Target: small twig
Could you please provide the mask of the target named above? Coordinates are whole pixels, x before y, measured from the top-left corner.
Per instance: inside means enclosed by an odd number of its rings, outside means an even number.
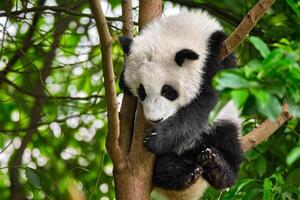
[[[3,16],[10,17],[16,17],[21,14],[32,12],[44,12],[47,10],[53,11],[56,12],[61,12],[69,14],[74,16],[83,17],[94,18],[92,14],[84,13],[77,12],[72,9],[66,7],[60,6],[35,6],[37,7],[28,8],[8,13],[9,12],[4,12],[0,13],[0,17],[5,17]],[[106,17],[106,20],[109,21],[113,22],[114,21],[122,21],[122,17],[120,16],[118,17]]]
[[[72,9],[60,6],[47,6],[41,5],[43,6],[38,6],[30,8],[26,8],[21,10],[15,11],[8,13],[5,12],[1,13],[0,12],[0,17],[5,16],[14,16],[19,15],[24,13],[35,12],[41,12],[47,10],[49,10],[57,12],[64,12],[71,15],[85,17],[93,18],[94,17],[90,14],[84,13],[80,13],[73,10]]]

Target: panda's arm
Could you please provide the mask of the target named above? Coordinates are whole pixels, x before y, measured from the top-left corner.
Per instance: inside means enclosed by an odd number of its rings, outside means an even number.
[[[204,88],[201,94],[196,98],[189,104],[179,110],[175,115],[164,121],[154,125],[149,131],[145,138],[144,144],[147,149],[155,153],[163,153],[174,152],[178,154],[182,153],[186,150],[194,147],[195,143],[201,139],[203,135],[203,132],[207,131],[208,127],[208,116],[211,110],[215,104],[216,98],[216,93],[212,90],[208,90]]]
[[[193,148],[195,142],[201,140],[203,132],[207,131],[208,125],[208,117],[217,100],[217,92],[212,87],[212,79],[218,70],[231,68],[235,66],[235,58],[233,54],[229,55],[225,60],[221,61],[219,57],[220,46],[226,37],[223,31],[217,31],[210,36],[209,53],[206,62],[206,66],[204,69],[202,77],[203,81],[198,95],[187,105],[179,110],[175,115],[164,121],[155,125],[149,132],[145,138],[145,146],[151,151],[155,153],[163,153],[174,152],[179,154],[188,149]]]

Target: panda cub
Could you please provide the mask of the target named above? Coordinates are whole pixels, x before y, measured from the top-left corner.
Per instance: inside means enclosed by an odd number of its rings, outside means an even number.
[[[156,154],[153,178],[154,184],[158,187],[169,190],[182,190],[188,188],[199,179],[204,186],[207,182],[215,188],[222,189],[233,185],[236,178],[238,169],[243,155],[238,138],[240,125],[233,120],[225,119],[215,121],[213,125],[209,125],[208,118],[217,101],[217,93],[212,86],[212,79],[216,72],[223,69],[235,67],[235,59],[232,54],[223,61],[219,59],[220,46],[226,37],[220,24],[213,18],[203,11],[191,12],[187,11],[177,15],[155,20],[142,30],[140,34],[133,39],[126,37],[120,37],[120,42],[126,55],[126,61],[120,79],[120,86],[126,95],[135,95],[142,104],[145,118],[154,125],[146,134],[143,145],[150,151]]]

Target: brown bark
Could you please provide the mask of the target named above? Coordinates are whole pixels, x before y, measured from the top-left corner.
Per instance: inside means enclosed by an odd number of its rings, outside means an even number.
[[[221,48],[220,55],[221,59],[224,59],[236,49],[242,41],[246,38],[249,33],[253,28],[261,17],[262,17],[265,12],[275,1],[276,0],[259,0],[259,1],[246,15],[242,21],[232,34],[224,41],[222,46],[219,48]]]
[[[121,149],[118,143],[119,139],[120,128],[119,124],[118,105],[117,97],[115,89],[115,77],[113,69],[113,65],[111,52],[111,48],[112,40],[104,14],[99,1],[97,0],[89,0],[93,14],[95,18],[97,29],[99,33],[101,46],[102,58],[103,70],[104,80],[104,84],[107,103],[107,115],[109,123],[108,124],[108,130],[106,146],[108,152],[114,164],[114,168],[117,169],[122,168],[125,164],[125,158]]]
[[[130,148],[132,142],[132,138],[134,125],[134,120],[136,111],[137,103],[137,98],[132,96],[129,96],[124,94],[122,102],[121,109],[119,114],[120,118],[120,134],[119,143],[121,148],[123,152],[127,155],[129,154]],[[128,37],[133,37],[133,29],[134,25],[133,23],[132,8],[132,4],[131,0],[123,0],[122,3],[122,13],[123,25],[122,29],[123,35],[124,35]],[[124,56],[124,61],[126,58],[126,56]]]
[[[107,105],[109,126],[108,125],[107,148],[114,165],[114,177],[116,189],[116,195],[117,199],[140,200],[146,200],[150,198],[152,174],[154,159],[154,155],[145,150],[142,144],[145,130],[150,127],[149,126],[144,118],[141,105],[138,105],[136,113],[134,128],[133,127],[133,121],[127,122],[124,120],[134,120],[134,114],[136,98],[124,96],[124,98],[121,113],[120,112],[122,132],[119,133],[119,117],[116,108],[115,99],[113,73],[106,73],[113,70],[110,50],[111,40],[101,6],[97,0],[90,0],[90,4],[94,15],[101,40],[101,45],[105,85],[107,102],[111,102]],[[161,16],[162,1],[152,0],[141,0],[139,5],[148,5],[140,7],[140,16],[144,16],[139,21],[141,26],[143,26],[151,19],[155,16]],[[123,1],[123,11],[127,12],[131,10],[126,7],[131,6],[129,2]],[[123,30],[127,35],[131,36],[128,30],[131,32],[131,27]],[[120,149],[119,139],[119,135],[121,133],[120,141],[125,142]],[[131,23],[129,18],[127,23]],[[125,106],[130,104],[130,108]],[[131,131],[134,129],[132,137]],[[123,118],[128,116],[130,118]],[[114,97],[109,97],[111,95]]]
[[[275,121],[267,120],[265,121],[255,129],[240,139],[244,151],[245,152],[251,149],[266,139],[270,136],[278,129],[284,124],[291,119],[292,116],[289,113],[287,104],[284,104],[282,108],[282,112],[277,118]]]
[[[161,16],[162,12],[162,1],[160,0],[140,0],[139,3],[139,19],[138,24],[139,22],[139,28],[141,29],[150,22],[154,19]]]

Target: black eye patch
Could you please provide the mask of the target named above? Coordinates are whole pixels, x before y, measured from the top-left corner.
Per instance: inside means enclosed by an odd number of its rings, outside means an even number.
[[[138,90],[137,88],[139,98],[143,101],[145,99],[147,95],[145,91],[145,89],[143,85],[144,84],[140,84]]]
[[[175,56],[175,60],[178,65],[181,66],[182,66],[183,63],[185,59],[193,60],[197,60],[199,58],[199,54],[194,51],[190,49],[183,49],[179,51],[178,51]]]
[[[178,93],[177,92],[172,86],[168,85],[164,85],[161,90],[161,95],[167,99],[171,101],[173,101],[178,97]]]

